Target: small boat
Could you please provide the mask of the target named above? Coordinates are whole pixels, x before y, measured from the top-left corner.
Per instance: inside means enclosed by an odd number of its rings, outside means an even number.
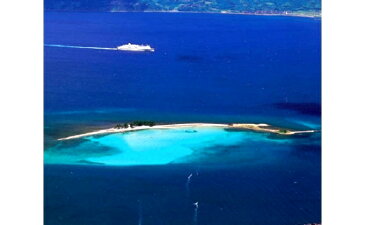
[[[149,45],[140,45],[128,43],[128,44],[123,45],[119,46],[117,46],[117,50],[126,51],[149,51],[154,52],[154,48],[150,48],[152,47]]]
[[[196,202],[192,204],[196,207],[194,208],[199,208],[199,202]]]

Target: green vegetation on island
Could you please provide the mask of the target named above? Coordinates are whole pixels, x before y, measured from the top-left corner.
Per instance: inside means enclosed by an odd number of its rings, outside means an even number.
[[[96,1],[84,0],[45,0],[44,5],[45,11],[82,11],[105,12],[109,12],[132,11],[136,12],[151,11],[174,12],[205,12],[228,13],[268,14],[298,15],[305,16],[320,16],[321,8],[321,0],[232,0],[228,1],[210,0],[100,0]]]
[[[288,132],[288,130],[284,129],[280,129],[279,132],[280,133],[284,134]]]
[[[140,126],[147,126],[152,127],[156,125],[156,123],[152,121],[134,121],[132,122],[120,124],[117,124],[117,125],[113,127],[117,129],[121,129],[123,128],[125,129],[130,127],[131,128],[132,128]]]

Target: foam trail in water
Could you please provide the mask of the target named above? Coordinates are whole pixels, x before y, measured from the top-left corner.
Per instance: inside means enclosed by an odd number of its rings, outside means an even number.
[[[143,222],[142,217],[142,206],[141,201],[138,201],[139,205],[139,209],[138,220],[138,225],[142,225],[142,220]]]
[[[94,47],[78,46],[65,45],[51,44],[45,44],[45,46],[49,47],[53,47],[68,48],[75,48],[88,49],[103,50],[117,50],[117,48],[112,48],[98,47]]]
[[[192,172],[188,177],[186,183],[185,187],[186,185],[186,193],[189,198],[190,194],[190,185],[191,179],[193,175]]]
[[[194,208],[193,221],[193,225],[197,225],[198,210],[199,206],[199,202],[195,202],[194,204],[193,202]]]

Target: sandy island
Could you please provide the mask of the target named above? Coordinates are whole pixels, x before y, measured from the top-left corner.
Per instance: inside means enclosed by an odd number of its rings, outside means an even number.
[[[202,123],[201,123],[185,123],[181,124],[172,124],[162,125],[146,126],[142,126],[123,128],[112,128],[99,130],[85,133],[66,137],[57,139],[58,141],[74,139],[90,136],[107,134],[116,133],[122,133],[126,132],[143,130],[152,129],[164,129],[183,128],[206,127],[217,127],[226,128],[241,129],[257,131],[277,134],[284,135],[291,135],[305,133],[312,133],[317,131],[315,130],[304,130],[298,131],[280,128],[274,127],[268,124],[239,123],[227,124]]]

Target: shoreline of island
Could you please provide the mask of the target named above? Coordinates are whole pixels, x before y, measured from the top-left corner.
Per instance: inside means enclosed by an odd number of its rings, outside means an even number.
[[[321,18],[321,12],[313,11],[288,11],[272,12],[272,13],[268,11],[246,12],[236,12],[221,10],[223,11],[183,11],[165,10],[167,11],[161,10],[146,10],[140,12],[147,13],[180,13],[185,14],[183,13],[190,14],[217,14],[238,15],[259,16],[283,16],[294,17],[313,18]],[[110,11],[108,12],[115,13],[132,13],[134,12],[128,11]]]
[[[233,123],[229,124],[219,123],[189,123],[167,124],[161,124],[153,125],[155,124],[134,126],[126,123],[124,127],[118,124],[118,125],[112,128],[103,129],[84,133],[57,139],[59,141],[69,140],[98,135],[103,135],[107,134],[120,133],[153,129],[165,129],[188,128],[216,127],[223,128],[228,128],[240,130],[247,130],[261,132],[283,135],[288,136],[297,134],[312,133],[317,132],[317,130],[294,130],[275,127],[268,124],[262,123],[257,124],[253,123]]]
[[[316,18],[320,19],[322,17],[321,12],[322,11],[284,11],[272,12],[268,11],[246,12],[236,12],[221,10],[223,11],[186,11],[164,10],[155,10],[135,11],[112,10],[110,11],[104,11],[102,12],[113,13],[165,13],[198,14],[219,14],[236,15],[259,16],[282,16],[293,17],[312,18]],[[45,12],[70,12],[70,11],[54,10],[48,10]],[[78,12],[80,13],[87,12],[89,11],[85,11],[79,10],[81,11],[71,11],[72,12]],[[98,11],[91,11],[94,12],[100,12]]]

